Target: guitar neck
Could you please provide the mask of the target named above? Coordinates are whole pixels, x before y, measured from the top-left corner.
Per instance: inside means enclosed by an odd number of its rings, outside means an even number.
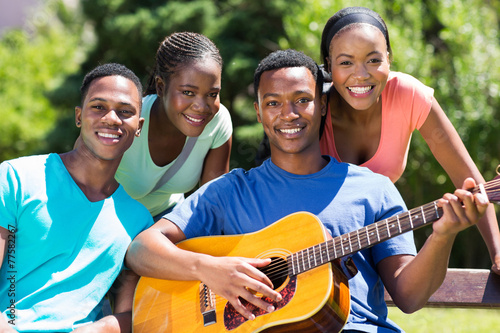
[[[437,206],[437,200],[424,205],[410,210],[406,212],[378,222],[374,223],[362,228],[334,238],[325,242],[295,253],[289,256],[288,261],[290,275],[296,275],[304,272],[334,260],[354,253],[409,231],[417,229],[433,222],[439,219],[443,213],[441,208]]]
[[[331,261],[354,253],[409,231],[414,230],[436,221],[442,216],[443,212],[441,208],[437,205],[438,200],[410,210],[406,212],[372,224],[357,230],[334,238],[325,242],[292,254],[287,258],[288,272],[290,276],[296,275],[327,263]],[[480,192],[488,197],[489,201],[495,203],[500,204],[500,176],[496,176],[493,180],[477,186],[469,190],[473,194]]]

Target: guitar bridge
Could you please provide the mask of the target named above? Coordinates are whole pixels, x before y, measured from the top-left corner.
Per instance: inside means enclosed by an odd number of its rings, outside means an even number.
[[[204,283],[200,283],[199,293],[200,299],[200,308],[203,318],[204,326],[208,326],[216,323],[216,313],[215,294]]]

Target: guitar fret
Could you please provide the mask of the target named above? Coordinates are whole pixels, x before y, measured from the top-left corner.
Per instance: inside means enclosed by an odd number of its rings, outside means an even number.
[[[435,212],[437,218],[440,218],[438,209],[436,201],[434,201],[433,204],[434,204]]]
[[[298,273],[295,270],[296,264],[293,262],[297,260],[293,259],[296,257],[296,253],[295,253],[291,255],[291,261],[292,275],[296,276],[295,275]]]
[[[414,228],[413,225],[412,217],[410,211],[408,211],[409,220],[411,228],[412,229]]]
[[[366,227],[364,228],[366,232],[367,242],[368,240],[368,245],[371,245],[370,238],[368,230],[370,228]]]
[[[375,229],[377,238],[377,242],[381,241],[380,240],[380,235],[378,229],[378,224],[375,224]]]
[[[389,228],[388,219],[385,220],[387,232],[388,239],[389,238],[391,237],[390,229]]]
[[[358,245],[358,249],[362,249],[360,248],[362,247],[359,233],[359,228],[357,231],[356,229],[357,237]]]
[[[397,219],[398,229],[400,235],[402,233],[400,220],[399,219],[399,215],[396,216]]]
[[[328,249],[327,243],[325,243],[325,249],[326,247],[325,251],[327,255],[327,259],[329,263],[330,260],[330,257]]]
[[[348,246],[347,250],[349,253],[353,252],[352,249],[351,237],[351,233],[349,233],[347,239],[348,237],[349,248]]]
[[[301,251],[302,259],[302,265],[303,271],[306,271],[306,269],[304,255],[303,251]]]
[[[344,247],[342,237],[340,237],[340,244],[342,256],[344,256]]]
[[[421,206],[420,208],[422,215],[424,225],[425,224],[427,223],[425,215],[425,212],[423,210],[423,206]]]

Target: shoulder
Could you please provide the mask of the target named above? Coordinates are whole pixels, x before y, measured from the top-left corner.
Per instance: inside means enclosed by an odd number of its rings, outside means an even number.
[[[144,228],[148,227],[153,223],[151,215],[145,206],[136,200],[133,199],[125,190],[121,184],[112,196],[114,202],[116,207],[116,211],[117,215],[121,216],[126,217],[127,220],[131,220],[135,223]]]
[[[426,85],[416,78],[409,74],[398,72],[391,71],[387,82],[386,89],[391,90],[397,90],[400,94],[401,90],[410,92],[413,91],[424,91],[428,93],[433,93],[434,90]]]
[[[60,157],[56,154],[47,154],[43,155],[36,155],[21,157],[14,159],[5,161],[1,163],[2,168],[10,168],[20,173],[24,172],[28,173],[34,170],[40,170],[45,169],[46,165],[52,164],[56,162],[60,162]]]
[[[228,109],[222,104],[220,104],[220,106],[219,110],[215,115],[213,119],[211,120],[210,125],[215,128],[222,127],[226,127],[229,125],[232,129],[232,123],[230,114]]]
[[[155,94],[149,94],[151,95],[147,95],[142,98],[142,111],[140,112],[145,113],[145,111],[148,115],[153,104],[156,100],[157,99],[157,95]],[[142,113],[141,115],[143,116]]]

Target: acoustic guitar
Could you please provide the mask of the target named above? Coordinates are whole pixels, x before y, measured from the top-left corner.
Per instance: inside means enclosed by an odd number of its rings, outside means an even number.
[[[186,250],[218,256],[233,256],[263,258],[273,258],[269,265],[261,269],[270,279],[282,298],[281,302],[267,301],[275,306],[275,312],[268,313],[246,302],[255,315],[255,320],[248,321],[236,311],[229,302],[211,291],[209,287],[199,281],[175,281],[141,277],[135,291],[133,310],[133,333],[156,332],[293,332],[339,332],[345,324],[350,310],[350,295],[348,285],[349,274],[355,274],[355,267],[345,258],[354,253],[411,230],[419,228],[437,220],[444,214],[435,201],[337,237],[329,239],[321,222],[315,215],[305,212],[298,212],[290,215],[257,232],[240,235],[212,236],[195,238],[179,242],[176,246]],[[500,175],[493,180],[470,190],[474,193],[481,192],[486,194],[491,202],[500,202]]]

